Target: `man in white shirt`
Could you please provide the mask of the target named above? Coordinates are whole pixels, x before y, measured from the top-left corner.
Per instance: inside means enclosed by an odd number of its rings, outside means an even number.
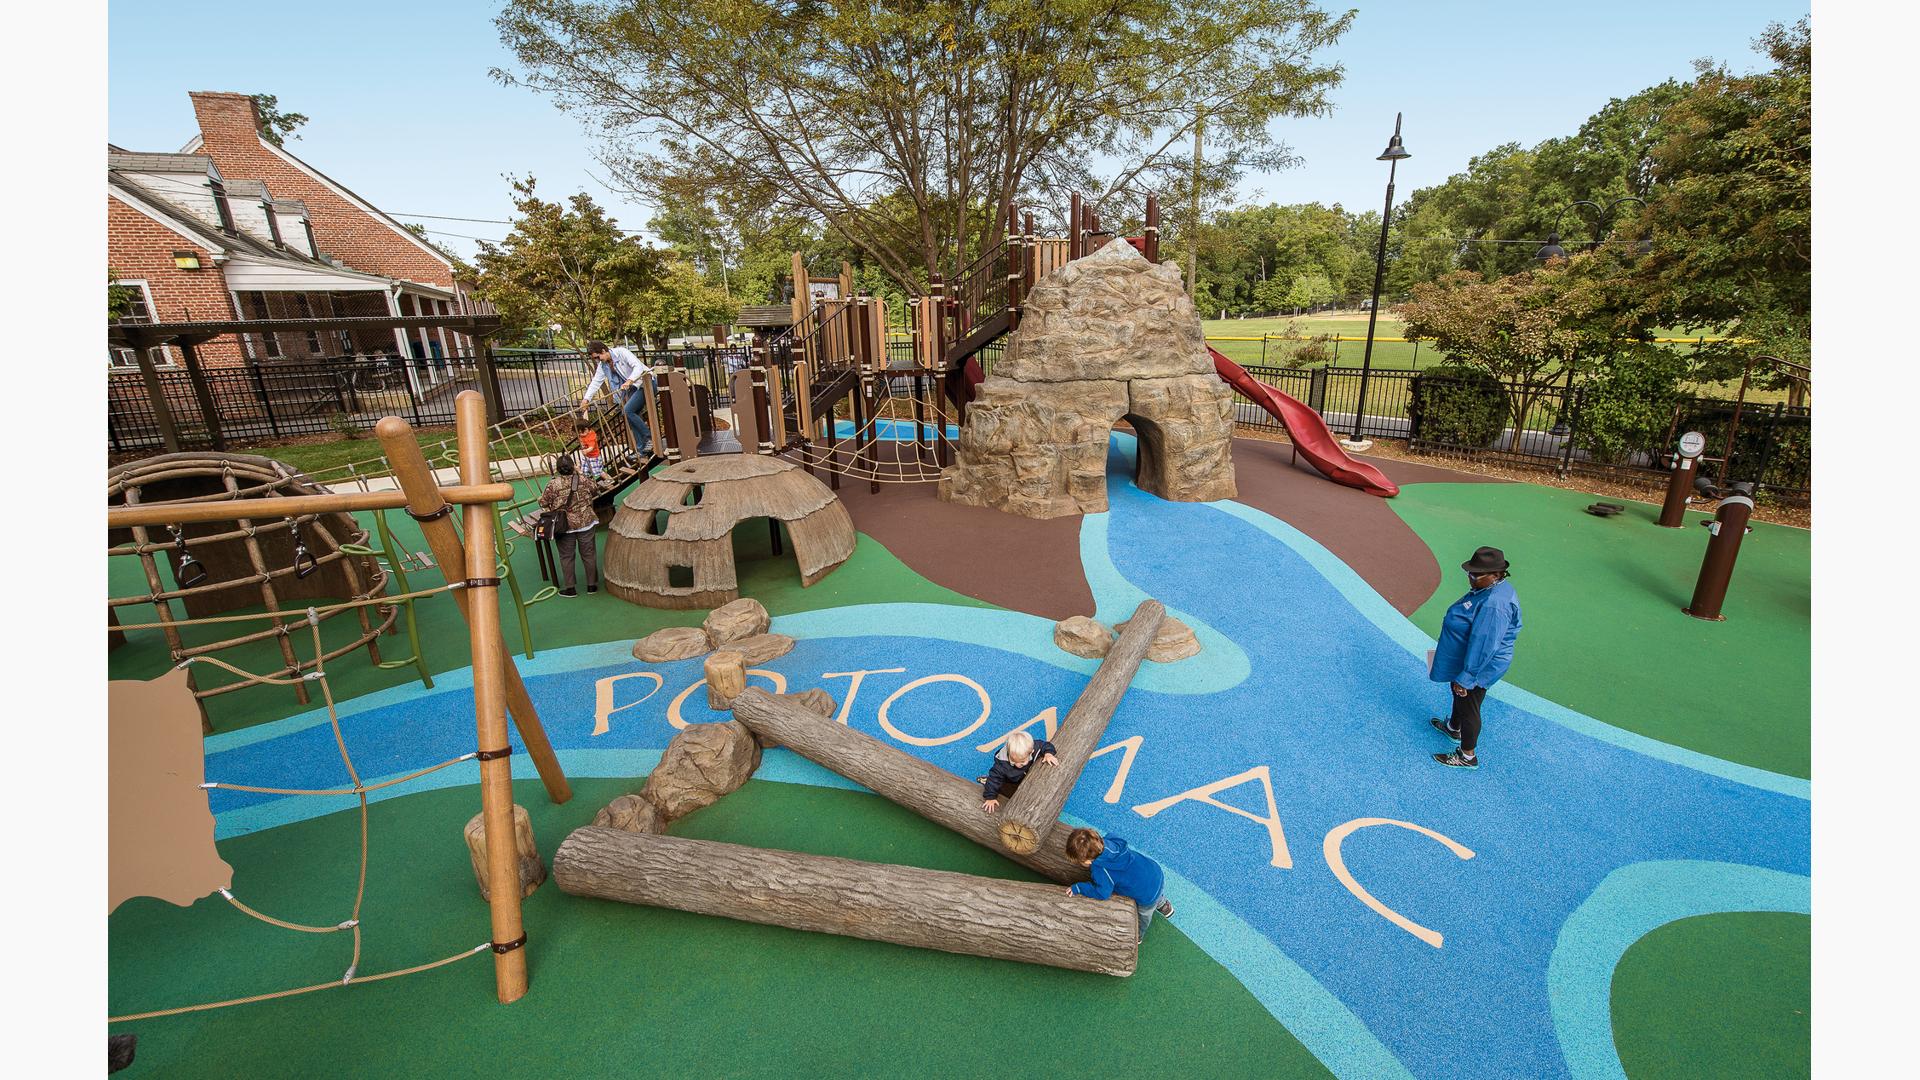
[[[650,430],[646,420],[646,394],[639,391],[650,369],[624,346],[609,347],[601,341],[589,341],[586,350],[589,358],[596,362],[596,369],[583,395],[580,411],[582,417],[587,416],[592,398],[604,387],[608,387],[620,402],[633,436],[635,450],[644,458],[650,446]]]

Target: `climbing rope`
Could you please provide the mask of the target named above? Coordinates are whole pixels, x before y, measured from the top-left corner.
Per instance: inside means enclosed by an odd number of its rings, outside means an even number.
[[[356,976],[363,946],[361,918],[366,893],[369,857],[369,792],[396,785],[477,757],[477,753],[469,753],[390,780],[367,784],[361,779],[346,743],[325,666],[326,652],[320,631],[322,608],[309,606],[302,620],[309,626],[315,655],[313,671],[292,679],[249,672],[216,658],[201,656],[182,661],[212,664],[254,682],[277,684],[312,681],[320,686],[336,748],[352,785],[343,789],[287,789],[219,782],[203,783],[202,788],[288,795],[326,796],[355,795],[358,803],[360,850],[355,895],[349,917],[331,926],[314,926],[276,918],[241,902],[227,887],[217,890],[232,907],[254,919],[295,932],[321,934],[348,931],[353,936],[350,961],[340,980],[220,1001],[108,1017],[110,1023],[143,1020],[289,997],[358,982],[369,982],[426,971],[490,949],[490,942],[436,961],[368,976]],[[429,595],[458,586],[450,585],[416,594]]]

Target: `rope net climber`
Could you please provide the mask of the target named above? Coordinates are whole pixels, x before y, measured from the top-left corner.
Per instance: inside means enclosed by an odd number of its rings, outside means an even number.
[[[855,393],[870,392],[866,420],[843,434],[839,426],[852,423],[834,417],[835,437],[832,441],[800,442],[783,450],[782,455],[805,467],[876,483],[908,484],[937,483],[945,470],[939,459],[942,425],[949,425],[950,406],[936,393],[922,396],[911,388],[921,380],[892,378],[883,374],[866,377]]]
[[[326,608],[308,607],[303,620],[310,632],[315,656],[311,669],[297,678],[318,685],[339,756],[351,782],[350,787],[324,790],[275,788],[212,780],[199,785],[205,790],[227,790],[295,796],[334,797],[352,795],[357,798],[360,841],[356,889],[348,917],[332,925],[309,925],[271,916],[241,901],[228,886],[216,889],[228,904],[247,916],[282,929],[307,934],[351,933],[351,953],[343,975],[337,980],[243,997],[109,1016],[112,1024],[209,1010],[305,994],[320,990],[430,970],[489,950],[491,942],[437,960],[397,970],[362,976],[357,973],[363,950],[362,911],[366,894],[369,844],[368,793],[410,781],[475,758],[478,753],[467,753],[391,779],[369,784],[361,779],[343,733],[325,663],[326,650],[319,631]],[[212,656],[186,657],[177,665],[210,664],[263,683],[287,684],[295,679],[245,671]],[[248,618],[284,617],[284,613],[267,612],[214,618],[223,623]],[[420,597],[453,590],[457,584],[417,593]],[[336,611],[366,600],[330,606]]]

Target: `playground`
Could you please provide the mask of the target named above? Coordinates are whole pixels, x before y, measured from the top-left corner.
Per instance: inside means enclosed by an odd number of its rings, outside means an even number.
[[[631,454],[617,408],[596,421],[609,454],[601,589],[559,597],[542,543],[507,529],[581,443],[569,426],[487,425],[480,393],[462,394],[457,452],[432,461],[403,420],[381,421],[379,469],[275,475],[257,492],[215,468],[226,489],[115,498],[109,585],[121,641],[108,654],[113,685],[151,693],[186,656],[206,734],[197,789],[230,880],[186,898],[135,892],[108,917],[111,1032],[139,1036],[130,1075],[439,1075],[952,1076],[994,1066],[1008,1075],[1759,1077],[1810,1071],[1810,533],[1745,519],[1736,489],[1592,513],[1593,495],[1368,455],[1337,438],[1317,412],[1209,348],[1155,236],[1111,238],[1076,202],[1069,236],[1037,239],[1030,219],[968,272],[913,300],[911,347],[890,348],[877,299],[797,294],[794,324],[716,389],[669,371],[644,387],[655,454]],[[1448,693],[1428,667],[1477,547],[1501,548],[1526,615],[1509,672],[1487,692],[1478,768],[1441,767]],[[1133,901],[1067,898],[1058,846],[1081,825],[1121,838],[1162,866],[1172,914],[1135,935]],[[978,814],[975,784],[1016,730],[1059,746],[993,819]],[[262,592],[213,613],[192,594],[204,568]],[[1233,434],[1246,407],[1284,427],[1288,443]],[[1069,649],[1062,623],[1091,618],[1104,634],[1091,654]],[[301,553],[341,585],[299,592]],[[658,823],[621,825],[623,804]]]

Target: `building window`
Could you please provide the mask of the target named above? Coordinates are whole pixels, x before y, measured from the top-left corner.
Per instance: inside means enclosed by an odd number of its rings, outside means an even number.
[[[213,195],[222,231],[229,235],[238,235],[223,182],[216,179],[208,181]]]
[[[118,279],[109,283],[110,301],[119,313],[116,321],[124,323],[151,323],[156,321],[148,283],[143,279]],[[110,347],[108,359],[110,371],[137,370],[138,360],[134,349],[123,347]],[[175,361],[172,346],[156,346],[148,350],[152,362],[159,367],[171,366]]]

